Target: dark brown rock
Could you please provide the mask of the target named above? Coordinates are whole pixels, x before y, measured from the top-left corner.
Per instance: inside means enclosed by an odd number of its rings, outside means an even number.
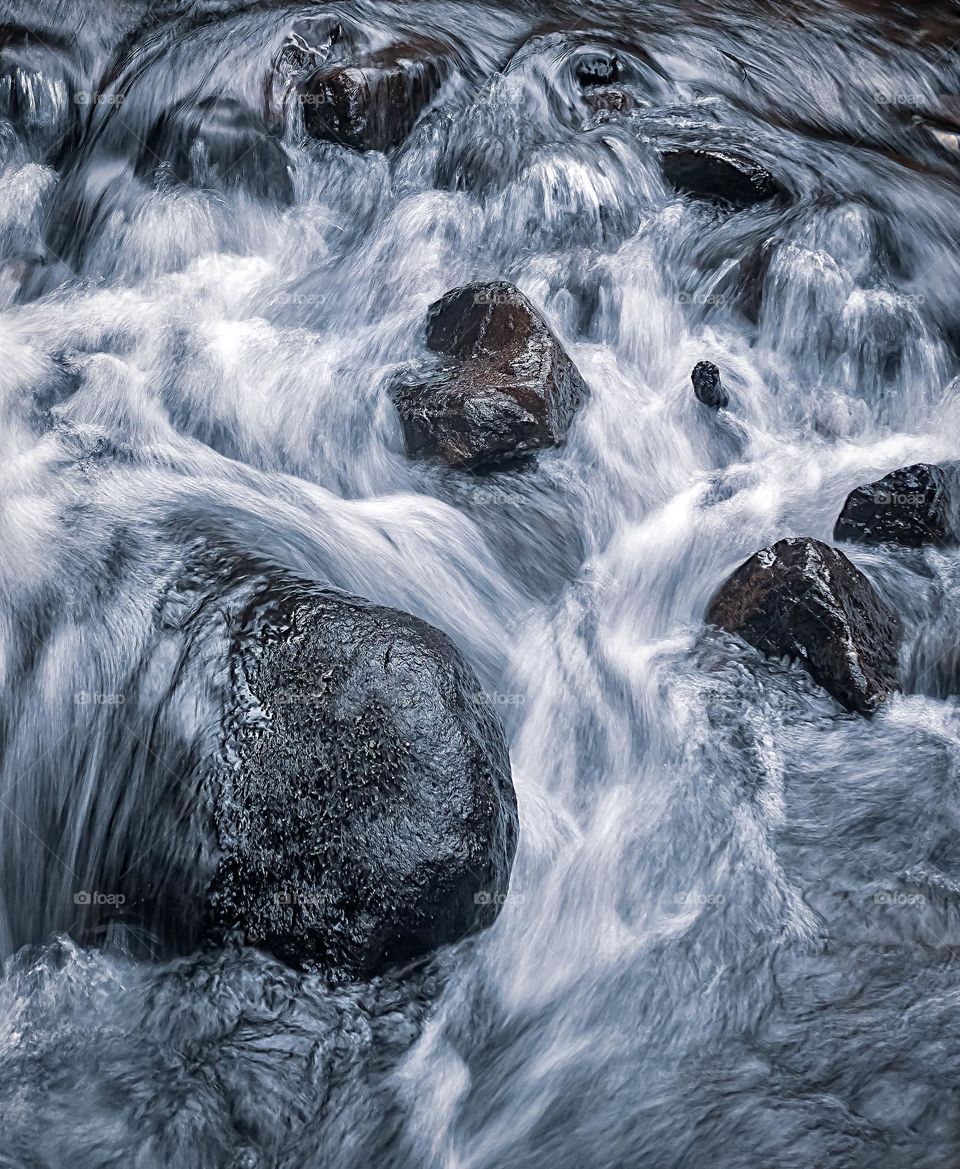
[[[359,151],[386,151],[396,146],[407,137],[417,120],[436,95],[450,70],[441,45],[425,41],[415,45],[398,44],[349,64],[339,64],[317,70],[301,86],[301,99],[306,130],[314,137],[339,143]]]
[[[876,482],[858,488],[849,495],[834,530],[835,540],[871,544],[893,543],[908,547],[931,545],[943,547],[956,544],[960,538],[956,470],[922,463],[894,471]]]
[[[734,152],[698,149],[681,149],[664,152],[660,157],[665,177],[677,191],[696,198],[727,205],[737,209],[744,209],[767,201],[787,197],[786,187],[765,168],[754,161]]]
[[[473,284],[450,292],[430,307],[426,335],[427,347],[435,357],[430,365],[393,385],[392,394],[402,421],[408,453],[416,457],[436,458],[454,468],[475,469],[495,466],[563,443],[574,413],[589,393],[582,377],[537,310],[514,285],[504,282]]]
[[[811,538],[791,538],[755,554],[730,577],[709,604],[706,621],[740,637],[765,654],[801,661],[814,679],[848,709],[871,716],[891,693],[899,689],[898,649],[901,629],[898,615],[867,578],[841,552]]]

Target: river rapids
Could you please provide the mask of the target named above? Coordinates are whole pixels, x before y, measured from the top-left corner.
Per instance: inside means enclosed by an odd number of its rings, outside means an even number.
[[[902,616],[904,688],[870,721],[845,712],[802,671],[704,627],[703,612],[719,584],[752,553],[790,535],[827,540],[848,492],[901,466],[960,458],[960,157],[947,115],[960,95],[960,9],[956,4],[579,3],[352,0],[328,8],[351,34],[375,45],[430,36],[457,62],[429,112],[394,151],[363,153],[309,137],[298,109],[276,98],[273,64],[293,21],[314,9],[272,3],[4,0],[0,111],[0,1161],[1,1169],[951,1169],[960,1155],[960,553],[946,549],[847,548]],[[473,667],[507,731],[522,828],[512,882],[496,925],[411,973],[338,986],[239,944],[169,955],[133,915],[86,931],[90,901],[123,903],[126,886],[96,887],[101,858],[132,849],[129,882],[168,879],[193,863],[191,759],[152,767],[173,727],[203,717],[203,664],[142,655],[180,546],[216,533],[299,575],[414,614],[449,634]],[[477,280],[512,280],[542,312],[591,389],[564,445],[527,466],[474,476],[408,460],[388,385],[420,353],[426,308],[447,290]],[[733,212],[679,196],[664,180],[657,151],[678,146],[746,149],[788,188],[789,200]],[[163,115],[205,100],[279,110],[270,139],[230,161],[170,149]],[[569,64],[583,46],[614,49],[630,67],[631,116],[587,109]],[[731,405],[718,415],[695,401],[689,373],[703,359],[720,366]],[[141,671],[136,702],[119,681]]]

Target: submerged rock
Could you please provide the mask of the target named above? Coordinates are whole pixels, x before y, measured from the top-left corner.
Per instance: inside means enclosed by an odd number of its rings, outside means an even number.
[[[349,64],[338,64],[317,70],[306,79],[300,89],[305,128],[313,137],[339,143],[359,151],[386,151],[396,146],[407,137],[417,120],[436,95],[450,71],[445,50],[437,43],[425,41],[415,44],[398,44]]]
[[[661,163],[668,182],[679,192],[696,198],[725,204],[737,209],[745,209],[758,204],[787,196],[787,189],[767,169],[750,159],[733,152],[690,148],[667,151],[661,155]]]
[[[602,52],[598,50],[581,55],[576,62],[575,71],[576,80],[582,88],[611,85],[621,80],[624,72],[621,60],[614,52]]]
[[[514,285],[504,282],[472,284],[449,292],[429,308],[426,336],[427,347],[437,357],[432,365],[392,385],[391,392],[401,418],[408,453],[415,457],[437,458],[451,467],[469,469],[490,468],[563,443],[574,414],[589,393],[582,377],[536,308]]]
[[[813,678],[848,709],[866,715],[873,714],[890,694],[899,689],[898,651],[901,627],[898,615],[867,578],[841,552],[811,538],[791,538],[755,554],[731,576],[709,603],[706,621],[740,637],[760,651],[775,657],[787,656],[803,663]]]
[[[226,741],[229,758],[219,816],[222,858],[213,883],[210,924],[219,931],[239,927],[248,942],[296,965],[316,962],[338,977],[366,976],[419,957],[493,923],[507,891],[519,827],[505,735],[473,672],[446,636],[410,615],[331,592],[296,584],[257,595],[243,616],[244,634],[233,669],[238,703],[226,722]]]
[[[293,24],[275,59],[275,68],[284,76],[300,75],[316,70],[325,64],[333,48],[343,36],[343,29],[340,21],[331,16],[312,16],[298,19]]]
[[[956,470],[933,465],[918,464],[896,470],[876,482],[857,488],[848,497],[834,530],[835,540],[871,544],[893,543],[908,547],[919,547],[924,545],[947,546],[960,542],[960,502],[958,498]]]
[[[137,174],[153,175],[162,161],[174,178],[197,187],[240,187],[259,197],[287,204],[293,200],[293,182],[288,159],[281,142],[270,133],[259,115],[238,99],[230,97],[208,97],[196,102],[186,102],[161,115],[152,126],[137,162]]]
[[[705,405],[713,409],[725,409],[729,403],[729,398],[722,384],[720,372],[717,366],[709,362],[704,361],[698,363],[695,367],[692,374],[692,382],[695,394],[698,400]]]

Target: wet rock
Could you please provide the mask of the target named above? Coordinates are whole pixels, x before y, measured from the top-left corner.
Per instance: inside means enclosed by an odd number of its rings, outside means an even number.
[[[449,71],[443,48],[435,42],[395,45],[350,64],[339,64],[316,71],[301,86],[301,98],[305,127],[312,136],[344,145],[359,151],[386,151],[401,143],[438,92]]]
[[[153,124],[137,161],[136,172],[141,176],[152,175],[162,161],[175,179],[197,187],[243,188],[258,197],[288,204],[293,200],[293,184],[288,160],[281,142],[270,134],[260,116],[235,97],[208,97],[196,102],[183,103],[162,114]]]
[[[636,102],[630,93],[626,90],[613,87],[605,87],[588,90],[583,96],[583,102],[593,114],[607,113],[626,113],[635,108]]]
[[[896,470],[876,482],[858,488],[849,495],[834,530],[834,538],[839,541],[873,544],[893,543],[908,547],[931,545],[945,547],[960,541],[960,500],[957,489],[957,468],[918,464]]]
[[[293,584],[257,595],[244,615],[234,674],[239,703],[227,720],[226,747],[233,765],[226,774],[220,829],[223,856],[213,882],[211,923],[216,931],[240,927],[247,941],[295,965],[318,963],[337,977],[367,976],[419,957],[493,923],[507,890],[519,827],[504,730],[469,666],[444,634],[409,615],[327,591]]]
[[[785,198],[788,191],[767,169],[754,161],[732,152],[697,149],[683,149],[663,152],[661,162],[667,181],[679,192],[699,199],[716,202],[738,209],[745,209],[770,200]]]
[[[695,394],[698,400],[705,405],[715,410],[724,409],[729,405],[729,398],[722,384],[720,372],[717,366],[709,362],[704,361],[698,363],[695,367],[692,374],[692,382]]]
[[[283,76],[294,76],[312,72],[325,64],[333,48],[343,37],[343,27],[337,18],[327,16],[314,16],[299,19],[294,22],[276,58],[275,67]]]
[[[897,613],[868,580],[841,552],[811,538],[792,538],[754,555],[729,578],[709,604],[706,621],[740,637],[765,654],[801,661],[814,679],[847,709],[866,715],[873,714],[890,694],[899,689],[898,649],[901,625]]]
[[[616,54],[596,51],[582,54],[576,62],[575,71],[576,80],[582,88],[611,85],[621,80],[624,72],[622,62]]]
[[[436,458],[453,468],[488,469],[563,443],[576,410],[589,392],[580,374],[535,307],[514,285],[504,282],[474,284],[451,291],[429,308],[426,336],[427,348],[436,356],[432,364],[395,383],[391,392],[401,418],[408,453],[415,457]]]

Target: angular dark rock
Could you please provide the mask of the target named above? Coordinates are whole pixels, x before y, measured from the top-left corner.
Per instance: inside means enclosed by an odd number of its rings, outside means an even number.
[[[725,204],[737,209],[744,209],[767,201],[787,197],[787,191],[783,184],[761,165],[741,155],[732,152],[700,149],[679,149],[664,152],[660,157],[665,177],[677,191],[696,198]]]
[[[857,488],[848,497],[834,530],[834,538],[839,541],[873,544],[891,543],[909,547],[928,545],[943,547],[960,542],[960,494],[957,482],[957,469],[924,464],[917,464],[896,470],[876,482]]]
[[[704,361],[698,363],[695,367],[692,374],[692,382],[695,394],[698,400],[705,405],[713,409],[725,409],[729,403],[729,398],[722,384],[720,371],[717,366],[709,362]]]
[[[300,89],[305,127],[312,136],[344,145],[359,151],[388,151],[405,139],[422,113],[434,98],[449,73],[449,64],[444,49],[439,44],[425,41],[415,44],[398,44],[349,64],[339,64],[319,69],[306,79]]]
[[[413,456],[435,458],[454,468],[484,469],[524,457],[538,450],[562,445],[574,414],[589,393],[582,377],[535,307],[514,285],[504,282],[474,284],[451,291],[430,307],[426,335],[427,348],[436,356],[431,365],[395,383],[390,389],[402,421],[408,453]]]
[[[898,615],[867,578],[841,552],[811,538],[791,538],[755,554],[730,577],[709,603],[706,621],[740,637],[765,654],[799,660],[817,682],[849,710],[871,716],[891,693],[900,689],[898,655],[901,624]]]
[[[296,582],[256,596],[244,615],[233,671],[237,705],[227,719],[225,739],[227,757],[219,815],[222,858],[213,881],[210,924],[215,932],[240,927],[247,941],[295,965],[317,963],[336,977],[363,977],[415,959],[493,923],[507,890],[518,833],[517,811],[504,732],[475,675],[446,636],[410,615]]]

